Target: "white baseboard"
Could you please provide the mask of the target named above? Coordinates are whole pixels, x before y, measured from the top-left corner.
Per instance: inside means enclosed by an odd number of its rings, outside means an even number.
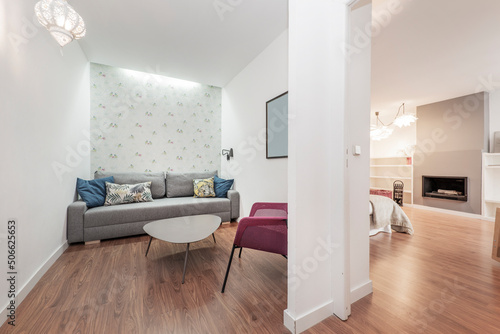
[[[331,301],[315,309],[310,312],[295,319],[289,314],[288,310],[284,310],[284,325],[294,334],[298,334],[306,330],[322,321],[328,317],[333,315],[333,301]]]
[[[355,288],[351,289],[351,304],[355,302],[372,293],[373,293],[373,287],[372,282],[370,279],[369,281],[362,285]]]
[[[59,247],[47,260],[36,272],[27,282],[24,286],[18,289],[15,300],[17,309],[24,299],[48,270],[63,253],[69,246],[67,241]],[[7,309],[8,303],[2,308],[2,312],[0,312],[0,318],[6,319],[1,324],[8,320],[7,315],[8,314]]]
[[[460,211],[450,210],[439,208],[415,204],[406,204],[405,202],[405,206],[431,211],[449,214],[459,216],[470,218],[483,220],[488,221],[494,221],[494,218],[481,215],[477,214],[462,212]]]
[[[295,326],[295,322],[294,318],[290,315],[287,309],[285,309],[284,312],[284,324],[287,329],[293,334],[297,333],[296,332]]]

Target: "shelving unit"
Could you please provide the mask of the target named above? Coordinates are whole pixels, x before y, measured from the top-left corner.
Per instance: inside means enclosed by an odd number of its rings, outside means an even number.
[[[496,208],[500,206],[500,153],[483,153],[482,162],[482,215],[491,218],[495,218]]]
[[[370,189],[383,190],[393,190],[393,182],[400,179],[404,184],[404,191],[403,202],[409,204],[413,204],[413,166],[411,157],[396,157],[374,158],[370,158]]]

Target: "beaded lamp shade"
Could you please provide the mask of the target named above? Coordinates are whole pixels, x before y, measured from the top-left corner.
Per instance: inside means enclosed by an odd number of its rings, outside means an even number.
[[[86,30],[84,22],[80,15],[64,0],[40,0],[35,6],[35,12],[39,21],[51,34],[59,44],[62,47],[69,43],[75,39],[79,39],[85,36]]]

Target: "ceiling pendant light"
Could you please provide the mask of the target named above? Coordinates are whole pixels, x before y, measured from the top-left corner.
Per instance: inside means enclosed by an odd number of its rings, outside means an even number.
[[[379,141],[387,138],[392,134],[393,130],[394,129],[390,128],[382,123],[379,119],[379,112],[375,112],[376,118],[376,125],[372,125],[371,127],[370,134],[370,139],[375,141]]]
[[[401,128],[409,126],[418,119],[415,115],[411,114],[405,114],[405,105],[403,102],[402,105],[399,107],[398,112],[394,121],[393,120],[393,124]],[[398,116],[400,112],[400,111],[402,107],[402,115]]]
[[[68,4],[66,0],[40,0],[35,6],[35,12],[39,22],[47,29],[59,44],[62,47],[69,43],[75,39],[79,39],[85,36],[86,30],[84,22],[80,15]]]

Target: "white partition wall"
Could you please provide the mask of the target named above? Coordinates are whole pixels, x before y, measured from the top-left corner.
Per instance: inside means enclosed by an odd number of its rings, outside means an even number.
[[[369,200],[370,174],[370,142],[369,133],[370,129],[371,77],[371,52],[370,31],[365,28],[370,26],[372,14],[371,1],[360,1],[354,6],[350,16],[350,44],[356,48],[357,53],[352,53],[348,56],[346,126],[347,132],[346,136],[347,148],[349,152],[347,175],[348,184],[347,193],[348,214],[350,230],[350,293],[352,303],[372,292],[372,283],[369,277],[369,208],[366,204]],[[357,153],[353,151],[354,147],[359,147],[360,151]]]
[[[289,214],[288,307],[284,315],[285,325],[294,333],[299,333],[334,313],[341,319],[346,319],[350,312],[350,281],[349,224],[347,217],[349,209],[346,186],[353,187],[353,197],[360,189],[346,177],[347,149],[346,120],[346,80],[347,62],[342,48],[348,39],[348,21],[349,13],[347,1],[317,0],[289,0],[289,175],[288,182]],[[359,256],[366,262],[367,251]],[[367,156],[370,147],[364,147]],[[368,186],[368,170],[365,181]],[[370,112],[366,111],[366,121]],[[367,94],[365,89],[361,94]],[[368,244],[368,234],[365,239]]]

